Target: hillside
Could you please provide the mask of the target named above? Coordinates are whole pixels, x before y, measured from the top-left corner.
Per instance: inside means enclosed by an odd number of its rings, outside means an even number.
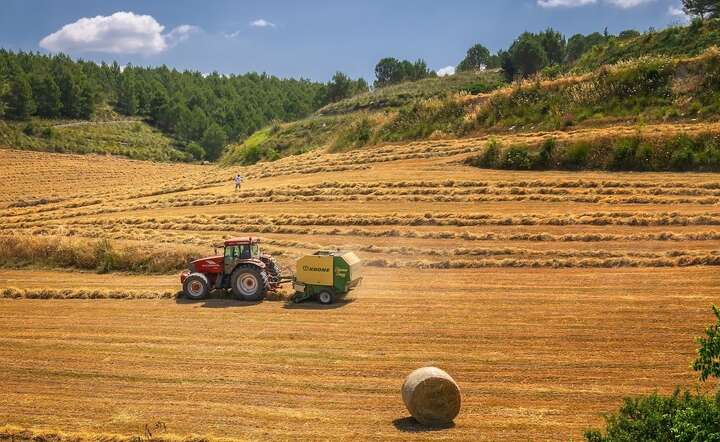
[[[105,154],[121,156],[134,159],[161,161],[189,161],[193,159],[192,154],[184,151],[178,142],[139,118],[130,118],[114,115],[115,118],[86,120],[67,120],[34,118],[30,121],[22,122],[0,120],[0,147],[49,152],[91,154]]]
[[[436,138],[440,139],[539,130],[567,130],[574,127],[610,127],[618,125],[643,125],[651,122],[716,121],[720,115],[720,99],[720,49],[712,48],[695,57],[644,57],[603,67],[582,75],[567,75],[553,80],[529,79],[496,89],[502,84],[494,72],[467,75],[461,74],[451,80],[437,79],[405,84],[387,91],[382,89],[328,106],[307,119],[263,129],[241,144],[229,146],[223,158],[224,163],[250,164],[262,160],[274,160],[280,157],[320,148],[339,151],[381,143]],[[463,85],[482,84],[486,93],[470,94]]]
[[[461,108],[455,97],[462,97],[493,91],[504,84],[501,74],[495,71],[461,73],[451,76],[431,78],[380,88],[325,106],[308,118],[284,124],[277,124],[259,131],[242,143],[229,145],[222,159],[225,164],[251,164],[260,160],[271,160],[320,148],[328,148],[333,151],[340,151],[383,142],[426,138],[434,133],[452,133],[456,124],[452,114],[459,114]],[[411,112],[426,113],[437,106],[448,106],[450,115],[440,117],[432,121],[417,119],[416,124],[401,131],[391,129],[389,125],[398,120],[400,116]],[[379,127],[386,126],[388,130],[380,131]]]
[[[690,57],[697,56],[709,48],[720,44],[720,19],[703,20],[696,20],[685,26],[674,26],[661,30],[651,30],[642,34],[625,37],[610,37],[607,41],[591,47],[572,67],[573,72],[586,72],[594,70],[603,65],[614,64],[620,61],[649,56]]]

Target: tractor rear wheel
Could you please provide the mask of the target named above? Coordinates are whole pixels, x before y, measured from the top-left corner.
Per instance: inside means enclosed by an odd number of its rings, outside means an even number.
[[[259,301],[263,299],[265,294],[267,279],[267,275],[260,270],[254,267],[243,266],[236,269],[233,273],[231,277],[232,290],[234,295],[238,300],[251,301]]]
[[[320,303],[324,305],[329,305],[334,303],[335,301],[335,295],[333,291],[328,289],[326,289],[317,294],[317,298]]]
[[[183,292],[186,297],[193,300],[198,300],[203,299],[209,295],[209,283],[205,275],[199,273],[195,273],[188,276],[183,283]]]

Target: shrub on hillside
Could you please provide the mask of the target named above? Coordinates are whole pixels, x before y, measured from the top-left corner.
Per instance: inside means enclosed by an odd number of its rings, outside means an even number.
[[[560,159],[560,164],[562,168],[574,170],[578,170],[586,168],[590,151],[591,151],[590,144],[586,142],[578,142],[580,143],[573,144],[566,147]]]
[[[541,147],[536,163],[536,168],[541,169],[546,169],[551,168],[554,160],[554,157],[557,146],[557,142],[553,137],[544,141]]]
[[[489,127],[532,126],[536,129],[563,129],[582,120],[616,116],[637,118],[642,116],[655,120],[670,117],[674,114],[685,117],[692,115],[703,116],[716,114],[720,109],[717,92],[720,81],[720,50],[709,49],[701,57],[679,61],[664,57],[645,57],[608,66],[602,66],[592,73],[582,76],[569,76],[546,81],[528,80],[494,94],[479,106],[474,123],[476,127]]]
[[[527,146],[512,146],[504,152],[502,159],[502,168],[514,170],[528,170],[532,169],[536,161]]]
[[[401,108],[396,117],[389,123],[382,127],[379,134],[380,139],[387,141],[400,141],[426,138],[437,131],[450,134],[459,134],[462,130],[465,111],[463,104],[449,95],[444,98],[426,100]]]
[[[720,441],[720,395],[714,398],[710,398],[686,392],[675,391],[671,396],[665,396],[654,394],[644,397],[626,398],[619,411],[606,417],[606,431],[590,430],[585,433],[585,437],[588,442],[645,441]]]
[[[693,363],[693,370],[699,373],[700,378],[703,382],[712,377],[720,380],[720,309],[713,305],[713,312],[716,318],[716,323],[706,328],[705,333],[705,337],[697,339],[700,347],[697,351],[697,355],[696,359]],[[720,389],[718,393],[720,399]]]
[[[471,161],[471,165],[484,168],[496,168],[500,167],[501,144],[496,139],[490,139],[487,144],[485,149],[482,154]]]
[[[342,130],[333,145],[333,149],[337,151],[343,149],[361,147],[369,143],[372,137],[372,126],[370,120],[367,118],[362,118],[361,120],[353,123],[349,128]]]
[[[720,143],[715,136],[708,134],[695,137],[680,135],[670,138],[644,138],[640,136],[613,138],[601,138],[571,142],[559,146],[554,139],[547,140],[536,150],[528,146],[515,146],[504,151],[497,142],[491,141],[483,153],[477,157],[469,159],[466,163],[477,167],[511,169],[563,169],[576,170],[589,169],[627,171],[720,171]]]

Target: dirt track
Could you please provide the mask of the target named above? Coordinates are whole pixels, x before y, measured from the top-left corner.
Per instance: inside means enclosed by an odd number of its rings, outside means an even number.
[[[601,422],[599,414],[615,407],[623,396],[658,390],[669,393],[676,385],[693,385],[688,365],[693,353],[693,337],[699,335],[711,316],[708,306],[716,300],[720,277],[712,268],[645,270],[557,270],[509,269],[436,272],[425,276],[425,289],[417,291],[417,272],[401,270],[388,274],[378,269],[368,269],[366,285],[346,303],[330,310],[311,305],[289,308],[279,301],[254,305],[216,299],[192,304],[184,301],[36,300],[0,300],[0,376],[5,394],[0,397],[0,422],[67,431],[99,431],[136,434],[145,423],[165,422],[169,432],[256,439],[309,438],[404,438],[413,430],[398,394],[403,375],[419,365],[433,364],[447,369],[458,381],[464,393],[463,410],[453,429],[413,435],[421,438],[496,439],[578,439],[584,427]],[[105,275],[84,276],[87,285],[98,288],[147,283],[173,284],[170,278],[127,277],[112,282]],[[67,288],[78,284],[55,271],[29,274],[38,287]],[[2,271],[0,285],[14,285],[20,272]]]

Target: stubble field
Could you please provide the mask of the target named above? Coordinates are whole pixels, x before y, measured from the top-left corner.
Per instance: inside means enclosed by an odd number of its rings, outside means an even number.
[[[291,307],[280,301],[251,304],[222,299],[190,302],[165,296],[180,288],[175,274],[95,273],[46,264],[8,263],[0,271],[0,290],[0,310],[0,423],[51,431],[140,435],[145,425],[164,422],[167,434],[239,439],[436,438],[474,440],[581,439],[583,429],[603,423],[601,414],[617,408],[624,396],[695,385],[689,365],[697,337],[711,319],[710,304],[717,303],[720,285],[720,178],[712,174],[490,171],[464,166],[460,160],[483,149],[484,139],[443,140],[370,148],[343,154],[307,154],[241,170],[248,179],[241,192],[233,192],[230,177],[242,169],[145,163],[104,157],[82,157],[0,150],[5,191],[0,194],[0,235],[39,244],[67,241],[75,245],[107,238],[114,247],[211,253],[210,244],[226,236],[257,234],[286,267],[298,256],[318,248],[339,247],[356,251],[366,261],[364,283],[346,302],[327,309],[310,303]],[[404,376],[417,366],[437,365],[453,375],[463,391],[463,407],[454,427],[428,432],[409,421],[398,392]],[[591,137],[606,129],[586,129],[562,136]],[[648,131],[694,130],[660,125]],[[525,134],[515,138],[540,139],[548,134]]]

